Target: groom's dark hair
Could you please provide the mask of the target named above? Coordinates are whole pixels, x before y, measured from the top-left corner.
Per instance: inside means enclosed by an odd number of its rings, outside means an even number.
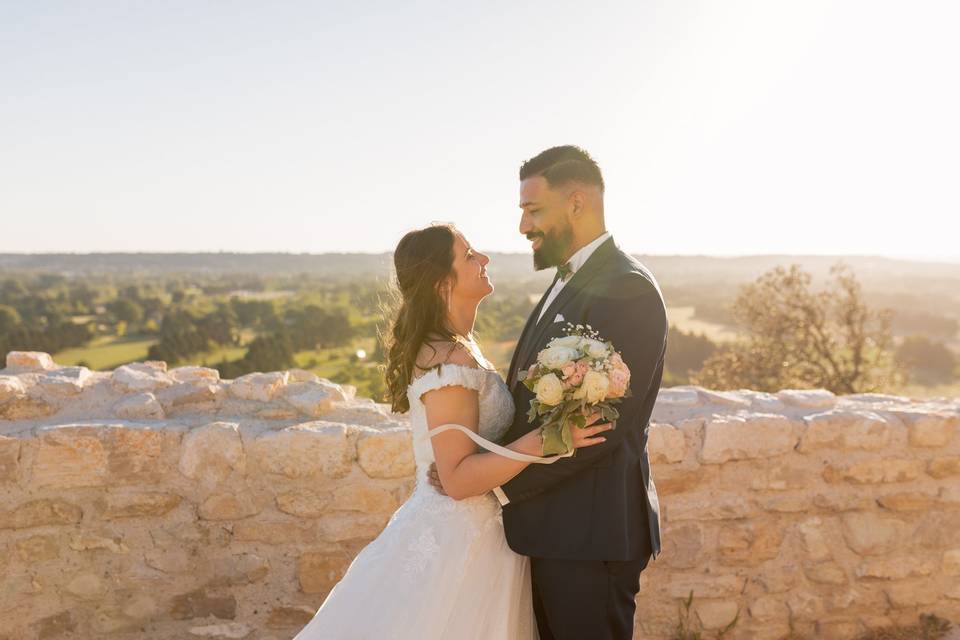
[[[572,182],[579,182],[598,186],[603,193],[605,185],[600,169],[595,160],[582,148],[572,145],[565,145],[551,148],[524,162],[520,168],[519,177],[521,181],[534,176],[543,176],[551,187],[555,187]]]

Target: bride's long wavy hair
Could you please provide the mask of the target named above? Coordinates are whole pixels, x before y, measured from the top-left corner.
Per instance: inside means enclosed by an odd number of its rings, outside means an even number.
[[[452,268],[454,258],[453,251],[456,229],[451,224],[439,224],[412,231],[403,236],[394,251],[396,309],[390,329],[384,339],[386,350],[385,378],[389,402],[396,413],[409,411],[407,388],[413,377],[417,356],[422,345],[430,339],[457,340],[445,323],[447,303],[441,296],[438,285],[447,277],[456,278]]]

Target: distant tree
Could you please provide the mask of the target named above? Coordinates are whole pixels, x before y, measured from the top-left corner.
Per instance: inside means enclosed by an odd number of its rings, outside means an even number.
[[[687,333],[671,325],[668,330],[667,347],[665,359],[665,368],[670,373],[673,384],[685,384],[691,376],[700,370],[708,358],[717,351],[717,345],[704,334]]]
[[[915,335],[906,338],[896,349],[896,362],[907,371],[907,375],[911,380],[923,385],[932,385],[952,382],[955,378],[955,372],[958,361],[957,357],[944,343],[932,340],[925,336]]]
[[[142,308],[138,303],[126,298],[119,298],[108,305],[109,310],[117,320],[130,324],[138,324],[143,319],[144,313]]]
[[[197,322],[198,331],[208,340],[220,345],[230,345],[237,344],[239,337],[239,327],[237,315],[229,305],[221,304],[216,310],[206,315]]]
[[[697,384],[720,389],[750,388],[765,391],[796,387],[822,387],[839,394],[876,391],[900,381],[891,353],[890,310],[875,311],[868,309],[863,300],[861,288],[852,271],[841,262],[831,267],[832,287],[819,292],[811,291],[811,276],[795,264],[788,268],[778,267],[765,273],[754,282],[743,287],[733,306],[735,317],[746,332],[746,337],[716,352],[693,378]]]
[[[0,304],[0,335],[6,335],[15,327],[21,323],[21,318],[19,313],[14,307]]]

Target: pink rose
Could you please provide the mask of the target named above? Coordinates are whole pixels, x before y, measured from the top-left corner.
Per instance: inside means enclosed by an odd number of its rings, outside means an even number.
[[[619,398],[624,396],[629,385],[630,377],[629,369],[621,368],[614,368],[609,374],[610,387],[608,398]]]
[[[576,370],[576,366],[574,362],[569,362],[561,368],[562,373],[564,378],[570,378],[574,374]]]

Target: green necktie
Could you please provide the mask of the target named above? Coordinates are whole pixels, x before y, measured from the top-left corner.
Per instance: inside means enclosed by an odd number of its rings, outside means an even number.
[[[573,269],[569,262],[568,262],[561,265],[557,266],[557,270],[560,280],[565,282],[568,278],[573,272]]]

